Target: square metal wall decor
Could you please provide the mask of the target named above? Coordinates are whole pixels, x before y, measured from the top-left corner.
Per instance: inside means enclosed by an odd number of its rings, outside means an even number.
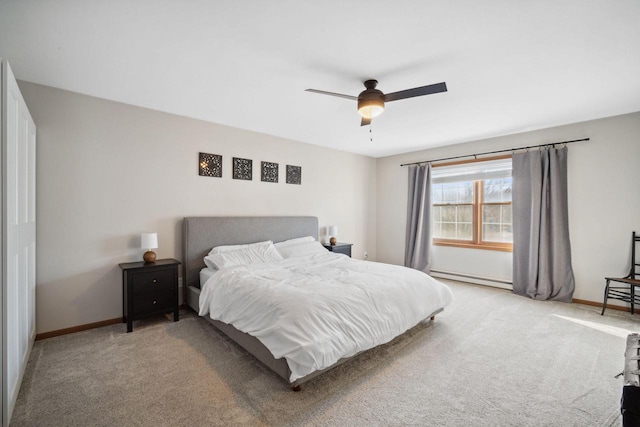
[[[286,165],[286,183],[291,184],[296,184],[300,185],[301,183],[301,169],[303,169],[299,166]]]
[[[222,177],[222,156],[214,154],[199,152],[199,176],[216,177]]]
[[[233,157],[233,179],[246,180],[252,180],[252,160],[248,159]]]
[[[262,161],[261,164],[261,181],[264,182],[278,183],[279,164],[277,163]]]

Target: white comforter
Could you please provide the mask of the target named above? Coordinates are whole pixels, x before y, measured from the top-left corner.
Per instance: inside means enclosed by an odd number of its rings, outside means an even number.
[[[209,313],[212,318],[232,325],[237,329],[256,337],[269,349],[275,358],[285,357],[291,370],[290,382],[316,371],[329,367],[340,359],[387,342],[414,326],[434,312],[450,303],[453,295],[447,286],[423,273],[409,268],[354,259],[328,252],[324,254],[291,258],[273,263],[265,263],[225,268],[218,271],[202,286],[199,304],[201,317]]]

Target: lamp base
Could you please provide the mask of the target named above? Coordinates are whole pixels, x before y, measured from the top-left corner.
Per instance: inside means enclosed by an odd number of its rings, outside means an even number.
[[[156,261],[156,253],[152,251],[146,251],[143,256],[143,260],[148,263],[152,263]]]
[[[332,246],[335,245],[336,245],[337,241],[337,240],[335,237],[331,237],[329,241]]]

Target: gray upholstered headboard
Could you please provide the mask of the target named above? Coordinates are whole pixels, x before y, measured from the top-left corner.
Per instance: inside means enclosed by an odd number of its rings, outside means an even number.
[[[270,240],[277,242],[297,237],[312,236],[317,239],[318,233],[318,221],[317,217],[284,216],[286,217],[185,217],[183,225],[183,277],[186,285],[194,285],[199,286],[199,271],[206,266],[203,260],[212,247],[221,245],[244,244]]]

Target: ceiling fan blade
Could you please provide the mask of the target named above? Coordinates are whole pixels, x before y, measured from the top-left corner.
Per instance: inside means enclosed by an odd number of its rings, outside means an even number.
[[[384,95],[384,101],[387,102],[404,99],[420,96],[444,92],[448,90],[445,82],[440,83],[435,84],[409,89],[405,90],[387,94]]]
[[[314,93],[332,96],[339,97],[352,100],[358,100],[357,96],[353,96],[342,94],[331,92],[313,89],[305,89],[305,91],[309,92]]]
[[[370,125],[373,119],[369,118],[362,117],[361,122],[361,126],[363,126]]]

